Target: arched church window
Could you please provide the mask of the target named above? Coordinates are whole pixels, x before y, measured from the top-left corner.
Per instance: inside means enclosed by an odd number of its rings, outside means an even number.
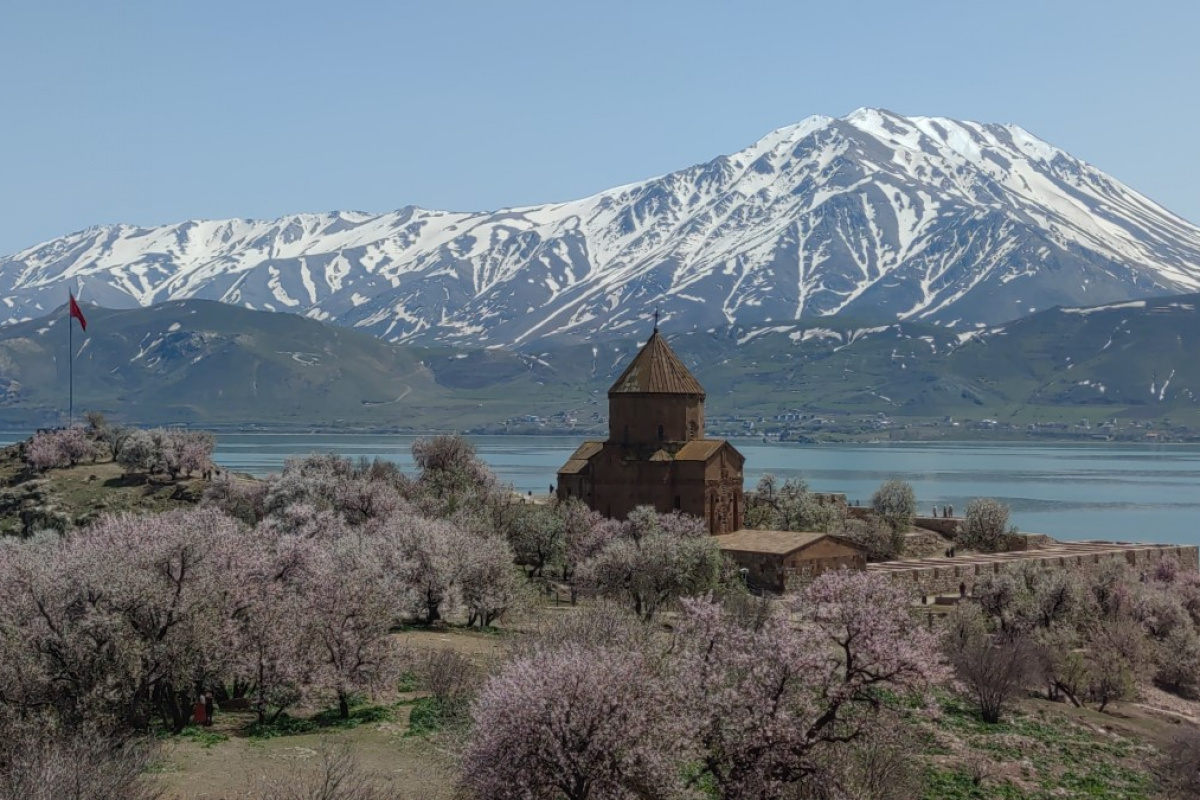
[[[695,439],[697,434],[697,425],[695,421],[689,421],[687,429],[687,437],[689,441]]]

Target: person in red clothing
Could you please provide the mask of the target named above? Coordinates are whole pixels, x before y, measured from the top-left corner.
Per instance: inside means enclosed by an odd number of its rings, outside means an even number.
[[[201,695],[193,706],[193,713],[195,724],[200,725],[207,725],[207,710],[204,695]]]

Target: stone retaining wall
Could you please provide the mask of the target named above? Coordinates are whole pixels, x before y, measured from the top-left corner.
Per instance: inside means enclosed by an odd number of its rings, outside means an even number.
[[[967,556],[955,558],[913,559],[868,564],[868,570],[886,573],[895,582],[911,588],[914,596],[924,595],[957,594],[962,590],[970,594],[977,582],[989,576],[1012,571],[1029,561],[1051,568],[1069,569],[1087,574],[1093,573],[1106,564],[1114,562],[1126,563],[1135,568],[1147,569],[1164,559],[1176,559],[1183,569],[1194,571],[1200,569],[1200,550],[1195,546],[1151,545],[1127,545],[1096,543],[1062,543],[1052,548],[986,556]]]
[[[930,530],[920,529],[904,534],[904,558],[921,558],[933,556],[941,556],[950,545],[948,541],[936,532]]]
[[[915,526],[921,528],[935,532],[952,539],[955,538],[959,524],[963,521],[961,517],[935,517],[917,516],[914,521]]]

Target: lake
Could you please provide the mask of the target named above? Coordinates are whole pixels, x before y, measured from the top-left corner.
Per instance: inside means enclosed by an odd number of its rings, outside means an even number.
[[[922,514],[949,503],[960,514],[972,497],[993,497],[1010,505],[1013,522],[1023,530],[1069,539],[1093,538],[1194,544],[1200,542],[1200,445],[1041,445],[996,443],[930,444],[810,445],[734,440],[746,459],[746,488],[751,489],[763,473],[772,472],[779,478],[801,477],[816,491],[841,492],[865,504],[881,482],[896,476],[913,484]],[[224,467],[257,475],[278,471],[287,457],[315,452],[334,452],[350,457],[383,457],[411,470],[410,446],[416,437],[330,434],[225,434],[219,435],[216,459]],[[577,437],[472,437],[480,455],[500,477],[522,491],[547,492],[558,468],[579,442]],[[16,441],[22,434],[0,435],[0,444]]]

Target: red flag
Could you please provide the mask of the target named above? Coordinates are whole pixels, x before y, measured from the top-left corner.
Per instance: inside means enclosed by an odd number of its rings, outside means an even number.
[[[87,324],[83,314],[74,297],[70,294],[70,316],[78,320],[83,331],[86,331]]]

